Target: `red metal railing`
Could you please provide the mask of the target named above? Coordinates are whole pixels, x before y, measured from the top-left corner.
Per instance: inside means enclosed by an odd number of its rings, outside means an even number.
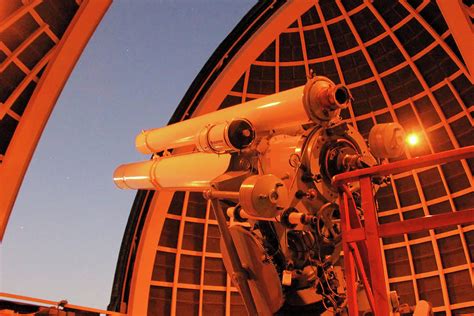
[[[353,171],[337,175],[333,179],[333,183],[341,189],[339,196],[343,242],[344,259],[349,315],[354,316],[358,314],[356,272],[364,286],[370,306],[376,316],[385,316],[390,314],[389,300],[385,282],[384,267],[382,257],[382,251],[379,238],[398,235],[447,226],[474,223],[474,209],[465,210],[413,219],[405,220],[401,223],[390,223],[379,225],[377,219],[377,212],[374,199],[371,177],[376,176],[385,176],[431,166],[474,157],[474,145],[462,148],[443,152]],[[358,216],[355,201],[347,185],[351,182],[359,182],[364,220],[363,224]]]
[[[91,313],[95,313],[103,315],[116,316],[125,316],[125,314],[120,313],[111,311],[94,308],[71,304],[69,304],[66,300],[62,301],[55,301],[43,299],[20,295],[9,293],[0,293],[0,299],[8,299],[13,301],[11,302],[21,302],[44,307],[50,307],[52,313],[56,312],[63,309],[66,311],[82,312]],[[54,313],[50,315],[55,315]]]

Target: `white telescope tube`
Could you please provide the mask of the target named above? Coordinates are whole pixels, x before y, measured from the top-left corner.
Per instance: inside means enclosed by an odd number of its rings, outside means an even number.
[[[220,155],[207,153],[192,153],[194,154],[179,155],[121,165],[115,170],[113,179],[117,187],[121,189],[156,189],[198,191],[198,192],[210,189],[210,182],[227,171],[230,163],[231,156],[227,154]]]
[[[241,119],[237,119],[230,122],[223,122],[223,123],[205,126],[196,136],[195,143],[197,149],[201,152],[219,153],[234,152],[241,150],[251,145],[255,138],[255,132],[252,125],[247,120]]]
[[[199,150],[199,133],[207,126],[240,119],[248,121],[254,129],[257,135],[262,132],[305,124],[312,121],[320,123],[331,119],[339,114],[340,109],[348,105],[350,96],[348,90],[344,86],[336,85],[326,77],[313,77],[306,85],[264,97],[177,123],[160,128],[144,131],[136,137],[136,147],[139,152],[146,154],[196,144]]]

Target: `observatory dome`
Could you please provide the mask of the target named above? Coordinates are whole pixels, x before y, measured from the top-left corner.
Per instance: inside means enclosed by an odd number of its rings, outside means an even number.
[[[474,145],[473,113],[474,99],[472,56],[466,56],[465,41],[452,28],[450,18],[443,5],[449,0],[261,0],[249,11],[210,57],[185,94],[170,120],[170,124],[303,85],[311,75],[326,76],[336,83],[346,84],[355,101],[341,112],[342,119],[353,126],[366,138],[374,124],[397,122],[416,137],[403,159]],[[226,273],[219,245],[220,233],[210,205],[199,192],[163,192],[139,190],[131,209],[117,264],[109,310],[136,315],[232,315],[247,314],[242,299]],[[88,0],[34,1],[3,0],[0,20],[0,239],[20,185],[39,139],[58,96],[74,65],[111,1]],[[460,225],[382,239],[382,244],[387,290],[396,290],[402,302],[414,305],[421,300],[431,301],[436,315],[457,315],[474,313],[474,225]],[[420,217],[474,208],[474,160],[462,160],[394,175],[392,182],[376,193],[379,223],[401,222]]]
[[[405,0],[396,1],[320,0],[316,1],[259,1],[248,13],[215,51],[191,85],[169,122],[173,123],[303,85],[311,74],[322,75],[349,87],[354,99],[352,105],[342,111],[342,118],[356,128],[366,139],[372,126],[377,123],[398,122],[408,131],[418,134],[418,145],[410,147],[403,159],[430,154],[474,144],[473,119],[474,90],[471,75],[437,1]],[[200,193],[139,191],[134,202],[122,244],[110,306],[112,310],[154,315],[238,315],[246,312],[241,299],[226,273],[219,247],[219,230],[209,204]],[[421,299],[432,302],[436,315],[454,315],[474,312],[473,269],[474,245],[474,227],[462,225],[382,239],[387,289],[398,291],[402,302],[414,305]],[[392,183],[377,192],[379,223],[399,222],[428,215],[460,211],[474,206],[473,161],[455,162],[399,174],[393,177]]]

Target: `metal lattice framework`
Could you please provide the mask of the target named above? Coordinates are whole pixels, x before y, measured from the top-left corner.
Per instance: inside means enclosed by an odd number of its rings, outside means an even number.
[[[233,45],[219,47],[222,58],[207,64],[207,70],[191,88],[174,116],[175,121],[237,104],[304,84],[310,72],[327,76],[334,81],[348,85],[356,101],[343,114],[343,118],[353,125],[366,137],[373,124],[392,121],[399,122],[407,131],[420,131],[423,140],[421,145],[408,151],[405,159],[474,144],[473,119],[474,103],[472,77],[468,71],[439,9],[434,1],[320,1],[290,1],[265,7],[261,4],[251,12],[257,26],[250,23],[239,24],[240,35],[227,39]],[[125,269],[117,270],[115,296],[120,298],[121,307],[115,303],[116,309],[140,314],[203,315],[213,314],[231,315],[245,312],[242,302],[225,271],[218,246],[219,232],[208,203],[199,194],[186,192],[166,193],[138,192],[127,233],[134,242],[124,244],[130,251],[123,257]],[[436,314],[449,315],[474,311],[473,284],[474,226],[459,225],[445,229],[432,229],[427,232],[409,234],[382,239],[387,289],[397,290],[403,302],[413,305],[421,299],[432,301]],[[427,215],[454,212],[474,206],[473,161],[461,161],[394,175],[392,184],[377,193],[379,223],[398,222]]]
[[[48,118],[65,83],[84,47],[110,4],[112,0],[100,0],[96,1],[84,0],[79,1],[71,0],[8,0],[1,3],[0,10],[0,123],[0,241],[3,235],[9,216],[25,173]]]

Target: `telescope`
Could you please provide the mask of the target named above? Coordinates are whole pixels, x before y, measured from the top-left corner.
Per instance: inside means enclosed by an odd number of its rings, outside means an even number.
[[[324,77],[318,77],[303,87],[299,87],[248,102],[161,128],[144,131],[136,137],[136,149],[143,154],[149,154],[169,149],[174,149],[190,145],[195,145],[199,151],[216,153],[238,151],[248,147],[256,137],[273,130],[285,128],[312,122],[323,124],[338,116],[341,109],[347,107],[350,97],[348,89],[341,85],[336,86],[328,79]]]
[[[306,85],[267,96],[160,128],[143,131],[136,137],[135,147],[140,153],[153,155],[150,160],[121,165],[114,171],[114,182],[120,189],[177,190],[200,192],[210,201],[221,232],[221,249],[225,267],[241,294],[249,314],[272,315],[285,304],[294,305],[321,304],[322,308],[338,312],[344,307],[346,299],[342,283],[342,268],[337,264],[341,250],[340,219],[337,188],[332,184],[332,178],[337,174],[380,164],[383,160],[400,156],[404,151],[404,130],[398,123],[376,124],[370,132],[367,143],[363,136],[352,126],[341,119],[340,112],[351,104],[352,97],[348,88],[322,76],[309,78]],[[356,197],[359,187],[354,182],[349,188]],[[377,185],[383,185],[383,179],[379,179]],[[232,224],[227,224],[226,215]]]

